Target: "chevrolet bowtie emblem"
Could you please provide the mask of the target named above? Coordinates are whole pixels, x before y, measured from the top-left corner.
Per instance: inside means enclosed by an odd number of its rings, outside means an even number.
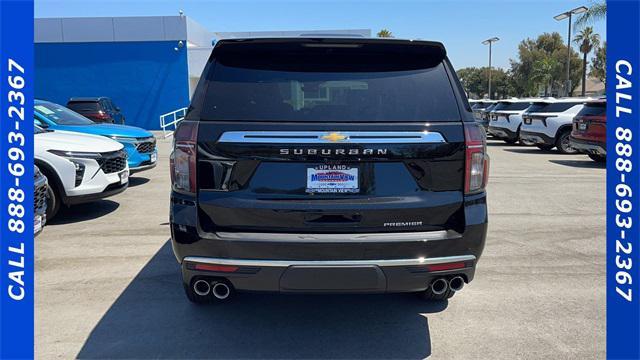
[[[327,134],[320,137],[320,139],[325,140],[332,142],[336,142],[344,140],[348,138],[346,135],[344,135],[337,133],[334,132]]]

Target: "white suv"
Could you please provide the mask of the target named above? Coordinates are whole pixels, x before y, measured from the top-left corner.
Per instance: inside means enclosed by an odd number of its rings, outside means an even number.
[[[506,143],[511,144],[518,142],[519,138],[522,121],[522,115],[535,99],[509,99],[499,101],[490,113],[489,116],[489,122],[488,133],[499,139],[504,140]]]
[[[545,99],[533,102],[531,106],[522,114],[523,121],[520,133],[520,139],[524,141],[533,143],[542,150],[550,150],[556,146],[560,153],[572,154],[578,151],[571,147],[570,136],[572,128],[572,120],[583,107],[588,98],[563,98],[561,99]]]
[[[50,188],[46,214],[47,221],[52,219],[59,210],[61,203],[68,206],[93,201],[122,192],[128,187],[129,169],[127,163],[127,156],[122,144],[104,137],[70,132],[45,130],[36,126],[34,132],[34,157],[35,163],[47,178]]]

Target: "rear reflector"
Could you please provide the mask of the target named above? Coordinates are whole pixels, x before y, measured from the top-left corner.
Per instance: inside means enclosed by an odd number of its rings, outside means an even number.
[[[200,264],[195,264],[194,269],[197,270],[207,271],[222,272],[235,272],[240,268],[237,266],[222,265]]]
[[[430,271],[440,271],[458,269],[465,268],[466,266],[465,262],[456,262],[454,263],[450,263],[436,264],[428,265],[427,268]]]

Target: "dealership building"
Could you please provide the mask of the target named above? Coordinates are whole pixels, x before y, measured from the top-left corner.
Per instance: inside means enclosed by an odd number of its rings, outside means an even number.
[[[125,115],[127,124],[150,129],[160,129],[160,116],[187,106],[215,40],[236,37],[254,37],[346,34],[371,37],[370,29],[295,31],[242,32],[212,32],[188,17],[179,16],[63,18],[45,18],[35,19],[35,94],[37,98],[52,101],[63,105],[72,97],[106,96],[112,98]]]

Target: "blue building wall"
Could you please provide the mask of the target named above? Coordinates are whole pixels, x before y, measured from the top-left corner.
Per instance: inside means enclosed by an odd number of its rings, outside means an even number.
[[[187,54],[186,47],[175,50],[177,41],[159,41],[155,42],[102,42],[80,43],[35,43],[35,94],[37,98],[48,100],[64,105],[70,97],[91,96],[109,96],[120,107],[126,118],[126,124],[152,130],[160,129],[159,120],[160,115],[188,105],[189,99]]]

